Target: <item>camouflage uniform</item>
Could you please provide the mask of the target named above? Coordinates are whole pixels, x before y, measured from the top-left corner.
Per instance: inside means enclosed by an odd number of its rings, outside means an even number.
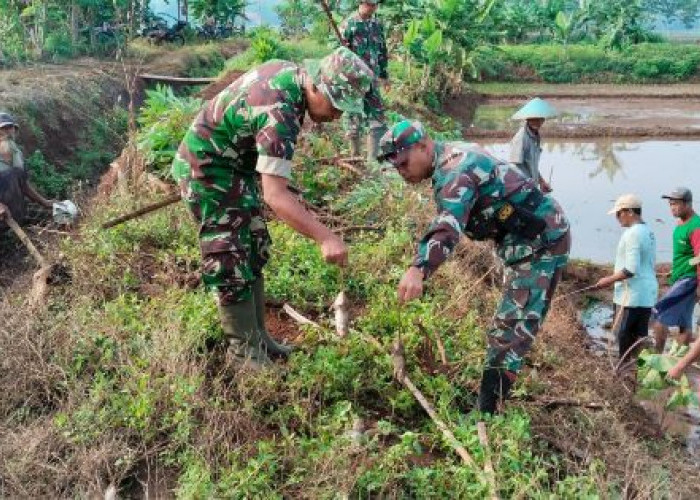
[[[331,101],[336,109],[346,112],[362,112],[362,95],[367,92],[373,75],[361,60],[346,48],[339,48],[321,61],[309,61],[303,66],[283,61],[270,61],[244,74],[215,97],[198,114],[179,147],[172,166],[172,175],[180,184],[183,197],[200,225],[199,234],[202,257],[202,278],[206,287],[217,290],[220,304],[225,305],[248,300],[251,296],[251,284],[258,278],[269,256],[270,237],[263,218],[256,174],[265,174],[290,178],[295,143],[307,108],[304,86],[309,79]]]
[[[22,152],[12,137],[0,130],[0,202],[8,207],[11,215],[17,222],[21,224],[25,218],[26,208],[22,187],[27,181],[27,173],[24,167],[24,162]],[[0,126],[12,125],[16,128],[17,126],[12,118],[5,113],[0,113]]]
[[[447,259],[463,234],[474,240],[494,240],[499,257],[505,264],[503,295],[488,336],[487,367],[504,371],[512,381],[518,372],[547,313],[550,302],[567,260],[570,245],[569,224],[561,208],[553,198],[540,192],[533,180],[526,177],[516,166],[497,159],[476,145],[458,142],[450,143],[435,142],[432,180],[435,201],[439,212],[420,241],[413,265],[421,269],[427,279]],[[402,121],[382,138],[382,158],[392,159],[396,164],[401,160],[400,155],[425,135],[419,122]],[[523,220],[506,218],[519,210],[532,217],[529,222],[539,222],[540,228],[536,230],[522,224]]]
[[[387,72],[388,62],[388,55],[383,26],[379,20],[374,16],[364,21],[356,11],[341,24],[340,31],[349,49],[362,58],[377,78],[385,79],[389,76]],[[377,80],[375,80],[365,98],[364,107],[365,120],[360,114],[348,114],[342,118],[349,137],[358,136],[366,120],[370,129],[385,129],[385,112]]]

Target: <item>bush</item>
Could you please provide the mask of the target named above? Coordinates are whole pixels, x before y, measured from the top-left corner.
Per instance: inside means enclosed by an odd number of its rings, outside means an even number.
[[[697,74],[700,61],[700,47],[693,45],[687,45],[663,43],[643,43],[629,46],[619,51],[606,49],[600,46],[584,44],[570,45],[549,44],[535,45],[506,45],[493,48],[480,48],[475,53],[475,63],[479,71],[479,78],[483,80],[518,81],[541,81],[553,83],[576,83],[580,82],[613,83],[627,83],[672,82],[686,80]]]

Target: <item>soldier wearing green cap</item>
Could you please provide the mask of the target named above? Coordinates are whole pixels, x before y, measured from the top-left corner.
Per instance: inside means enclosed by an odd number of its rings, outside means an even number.
[[[432,141],[419,122],[405,120],[398,123],[381,138],[379,160],[390,162],[407,182],[416,184],[431,178],[438,213],[421,239],[413,262],[399,284],[398,296],[401,303],[420,297],[423,292],[423,284],[450,255],[462,234],[474,240],[493,240],[498,254],[505,264],[503,296],[489,333],[486,364],[483,371],[479,397],[479,410],[493,414],[499,399],[506,398],[548,310],[550,302],[567,261],[570,244],[569,224],[557,201],[540,191],[532,179],[526,176],[514,165],[497,159],[476,145],[467,143]]]
[[[270,238],[263,217],[258,185],[260,179],[263,199],[277,216],[296,230],[317,242],[326,261],[340,265],[347,262],[347,250],[342,240],[310,214],[287,189],[297,137],[306,112],[315,123],[336,120],[345,112],[362,112],[362,102],[374,75],[362,60],[343,46],[321,60],[310,60],[301,65],[284,61],[270,61],[242,75],[203,107],[185,135],[172,165],[172,175],[180,184],[183,197],[199,225],[199,235],[202,258],[202,280],[208,288],[216,291],[222,327],[236,356],[253,367],[268,363],[270,355],[287,355],[290,348],[276,343],[267,333],[264,323],[264,288],[262,271],[269,255]]]
[[[515,164],[528,176],[532,178],[544,193],[551,192],[551,186],[541,177],[539,167],[540,157],[542,152],[540,130],[546,119],[557,116],[556,110],[546,101],[540,98],[534,98],[525,105],[512,116],[511,120],[524,120],[523,125],[511,140],[510,147],[509,161]]]
[[[362,58],[378,79],[373,82],[371,89],[365,98],[364,109],[364,115],[348,113],[343,119],[353,156],[360,155],[360,134],[365,125],[370,129],[367,138],[367,161],[374,161],[378,153],[378,145],[380,139],[386,130],[384,108],[379,88],[379,82],[388,88],[388,54],[383,25],[376,16],[376,9],[381,0],[364,0],[359,2],[358,9],[341,24],[340,31],[347,47]]]

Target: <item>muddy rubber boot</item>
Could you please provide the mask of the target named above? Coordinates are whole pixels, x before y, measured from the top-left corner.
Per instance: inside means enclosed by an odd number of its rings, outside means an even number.
[[[361,153],[361,142],[359,133],[353,133],[346,135],[349,141],[350,147],[350,157],[359,157]]]
[[[513,383],[504,370],[496,368],[487,368],[483,371],[480,389],[478,404],[479,411],[483,413],[494,414],[496,411],[498,402],[507,398]]]
[[[257,324],[257,319],[254,299],[252,298],[242,302],[223,306],[219,304],[219,312],[222,329],[230,345],[229,349],[233,355],[247,367],[254,369],[258,369],[270,363],[261,339]]]
[[[265,306],[264,279],[262,276],[257,279],[253,285],[253,294],[255,303],[256,315],[256,320],[260,338],[269,356],[288,357],[294,348],[277,342],[270,336],[265,327]]]
[[[382,137],[386,131],[386,127],[376,127],[370,128],[369,132],[367,136],[367,163],[372,164],[377,162],[377,157],[379,153],[379,144]]]

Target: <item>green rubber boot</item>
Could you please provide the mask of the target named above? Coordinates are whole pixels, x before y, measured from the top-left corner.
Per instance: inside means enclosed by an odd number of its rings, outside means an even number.
[[[478,409],[483,413],[492,414],[496,413],[498,403],[508,398],[513,382],[505,370],[488,366],[482,373],[482,377],[478,402]]]
[[[230,344],[230,350],[237,360],[241,361],[253,369],[258,369],[271,362],[263,345],[257,325],[257,319],[254,299],[252,298],[242,302],[223,306],[219,304],[219,314],[223,331]]]
[[[257,325],[261,341],[269,356],[288,357],[294,348],[277,342],[270,336],[265,327],[265,304],[264,279],[261,275],[253,284],[253,293],[255,304]]]

